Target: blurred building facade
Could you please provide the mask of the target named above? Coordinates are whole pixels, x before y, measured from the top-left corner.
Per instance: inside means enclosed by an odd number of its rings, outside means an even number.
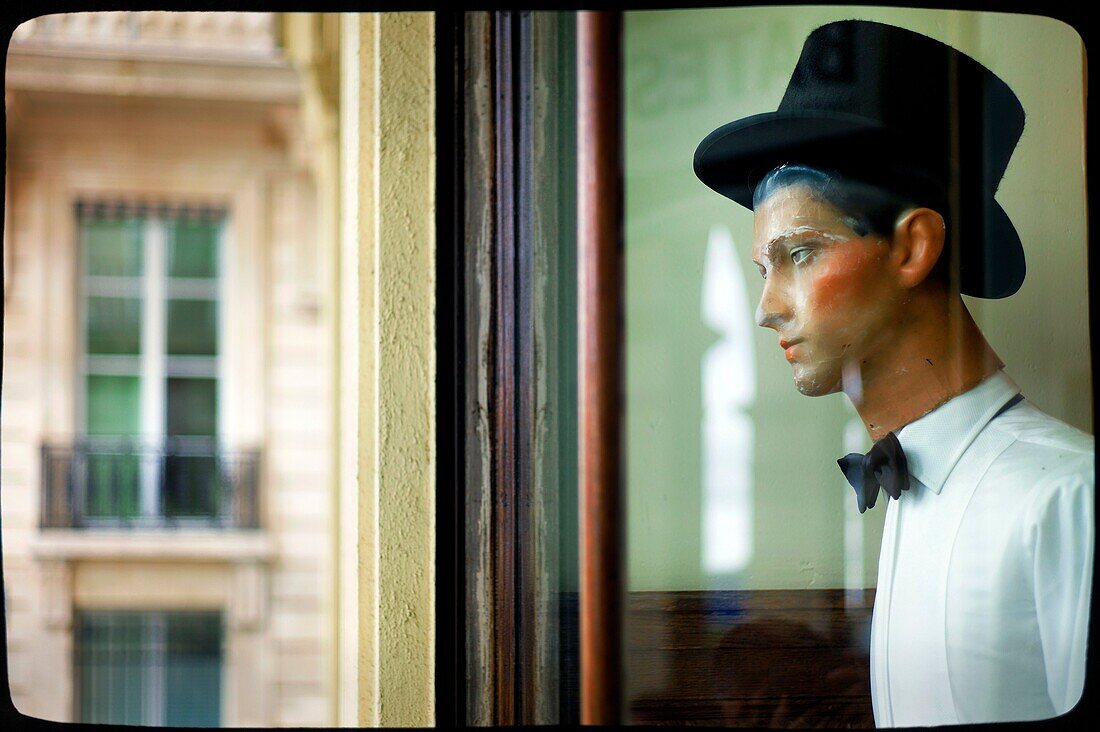
[[[5,94],[7,114],[2,425],[3,562],[10,690],[15,706],[25,714],[53,720],[187,726],[325,726],[337,723],[337,532],[336,363],[337,149],[335,45],[319,56],[311,44],[325,33],[318,15],[287,22],[270,13],[103,12],[45,16],[19,26],[9,48]],[[298,27],[295,66],[280,41],[287,25]]]
[[[0,470],[8,662],[13,700],[23,713],[48,719],[221,726],[427,726],[436,721],[437,688],[449,683],[466,695],[467,721],[566,719],[576,648],[550,598],[577,584],[577,542],[566,538],[577,517],[551,512],[553,495],[577,509],[566,476],[577,458],[564,404],[577,402],[569,349],[572,293],[554,288],[577,267],[568,257],[576,173],[569,156],[575,95],[571,23],[504,12],[438,19],[431,13],[90,13],[41,18],[18,29],[9,51],[6,92],[8,151],[4,231],[4,358]],[[743,722],[766,709],[742,682],[790,685],[743,672],[790,648],[747,636],[786,625],[809,663],[781,662],[815,684],[817,665],[862,673],[882,519],[856,515],[834,455],[865,449],[863,427],[842,402],[816,405],[813,419],[783,369],[765,368],[767,333],[748,324],[760,281],[738,269],[752,219],[698,184],[686,162],[699,139],[743,105],[745,114],[775,107],[807,32],[837,11],[742,8],[627,13],[623,29],[626,279],[627,603],[625,676],[633,722]],[[973,53],[1054,113],[1036,121],[999,191],[1026,241],[1045,241],[1051,231],[1076,247],[1029,260],[1031,290],[997,304],[968,304],[1028,395],[1048,411],[1090,431],[1088,345],[1075,327],[1021,329],[1020,323],[1085,324],[1084,299],[1047,297],[1083,270],[1084,244],[1083,167],[1080,47],[1061,22],[927,10],[871,9],[866,17],[912,27]],[[436,261],[459,251],[469,269],[465,283],[468,474],[460,495],[466,503],[466,676],[436,664],[437,597],[453,569],[435,531],[455,518],[436,506],[436,386],[436,301]],[[492,441],[502,424],[507,435],[532,435],[532,485],[531,524],[498,522],[494,459],[510,465],[513,442]],[[457,123],[465,168],[455,187],[462,199],[462,241],[436,241],[436,215],[456,201],[436,160],[437,126]],[[869,719],[868,684],[856,675],[853,690],[830,686],[802,697],[824,721]],[[496,324],[513,322],[535,345],[526,367]],[[449,32],[465,34],[458,73],[448,80]],[[1041,209],[1026,206],[1054,182],[1072,193]],[[528,385],[536,420],[508,401]],[[495,286],[532,272],[530,293]],[[1037,38],[1028,57],[1006,39]],[[808,468],[791,477],[790,444]],[[532,193],[533,208],[510,204],[517,191]],[[1054,378],[1045,353],[1063,353]],[[791,501],[805,508],[791,524]]]

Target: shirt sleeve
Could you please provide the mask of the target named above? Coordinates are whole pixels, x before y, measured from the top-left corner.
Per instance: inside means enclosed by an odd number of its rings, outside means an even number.
[[[1033,563],[1034,598],[1050,697],[1056,713],[1060,715],[1072,709],[1081,698],[1084,682],[1094,543],[1094,493],[1092,460],[1086,469],[1042,487],[1030,508],[1028,524]]]

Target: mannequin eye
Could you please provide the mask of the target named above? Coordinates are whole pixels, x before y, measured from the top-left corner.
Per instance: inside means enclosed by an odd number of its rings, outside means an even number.
[[[757,264],[761,277],[766,280],[767,278],[767,274],[766,270],[764,266]]]
[[[812,249],[808,247],[803,247],[792,250],[790,255],[793,263],[798,264],[805,260],[812,253]]]

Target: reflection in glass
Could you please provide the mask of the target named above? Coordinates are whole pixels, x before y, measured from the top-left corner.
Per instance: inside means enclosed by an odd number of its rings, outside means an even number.
[[[1087,313],[1085,297],[1049,297],[1052,292],[1083,293],[1086,232],[1082,203],[1081,62],[1079,42],[1065,26],[1043,19],[988,14],[872,8],[739,8],[625,13],[623,54],[625,208],[628,585],[626,629],[627,720],[667,724],[871,726],[869,663],[870,618],[878,573],[885,504],[860,515],[836,460],[849,452],[866,452],[868,432],[843,394],[810,399],[797,392],[776,335],[753,322],[764,284],[752,262],[753,214],[710,190],[693,174],[693,155],[700,140],[729,121],[777,109],[809,31],[825,23],[855,16],[901,26],[944,40],[1001,72],[1028,110],[1028,127],[996,193],[1029,250],[1027,281],[1019,293],[1002,301],[966,300],[966,305],[1031,402],[1072,425],[1090,432]],[[1024,53],[1003,38],[1042,38],[1044,50]]]
[[[703,355],[703,462],[704,500],[702,505],[703,571],[712,578],[733,575],[745,569],[751,557],[753,540],[752,523],[753,460],[754,430],[749,410],[756,395],[755,356],[751,332],[752,314],[743,273],[728,227],[717,225],[710,230],[705,261],[702,316],[706,325],[719,334],[719,341]]]
[[[850,592],[845,596],[849,601],[858,597],[857,591],[865,586],[865,541],[863,520],[864,516],[859,513],[857,505],[847,490],[847,483],[838,475],[837,482],[839,499],[844,507],[844,588]],[[865,427],[849,403],[849,410],[853,415],[843,427],[843,455],[855,452],[866,453],[871,446]]]

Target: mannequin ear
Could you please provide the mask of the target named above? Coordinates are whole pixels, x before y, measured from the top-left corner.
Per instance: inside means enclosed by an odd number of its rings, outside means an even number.
[[[905,213],[898,221],[895,228],[892,250],[892,259],[896,268],[899,284],[905,288],[914,288],[925,280],[936,264],[943,250],[946,235],[944,220],[940,214],[930,208],[916,208]]]

